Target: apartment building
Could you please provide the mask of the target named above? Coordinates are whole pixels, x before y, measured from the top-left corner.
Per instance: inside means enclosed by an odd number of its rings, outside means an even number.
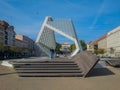
[[[15,40],[15,34],[14,27],[12,26],[8,26],[6,30],[5,31],[5,45],[8,46],[13,46],[15,43],[14,44]]]
[[[0,37],[2,37],[2,41],[4,41],[3,45],[8,46],[13,46],[15,41],[15,34],[14,27],[9,25],[6,21],[2,20],[0,20],[0,24],[1,32]]]
[[[1,24],[0,27],[0,45],[4,45],[5,43],[5,35],[4,28]]]
[[[23,35],[17,34],[15,36],[15,45],[21,47],[32,49],[34,48],[34,41],[28,37]]]
[[[17,34],[15,36],[15,46],[24,48],[23,52],[22,50],[23,55],[27,56],[35,54],[34,53],[34,41],[28,37],[23,35]]]

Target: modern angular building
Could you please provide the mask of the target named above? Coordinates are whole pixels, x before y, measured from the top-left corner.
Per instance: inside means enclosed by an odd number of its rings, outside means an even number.
[[[55,33],[57,33],[71,40],[75,43],[76,47],[76,50],[70,55],[72,56],[76,55],[80,50],[82,50],[80,43],[78,41],[77,37],[73,23],[71,19],[54,19],[51,17],[46,17],[40,31],[36,40],[36,43],[39,47],[40,48],[49,56],[51,47],[53,49],[57,48],[56,47],[56,44]]]

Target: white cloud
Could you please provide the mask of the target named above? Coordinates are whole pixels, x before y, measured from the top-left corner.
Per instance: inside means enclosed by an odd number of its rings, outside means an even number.
[[[94,19],[90,27],[89,28],[89,29],[93,29],[99,18],[103,11],[105,7],[105,2],[103,2],[100,7],[95,18]]]

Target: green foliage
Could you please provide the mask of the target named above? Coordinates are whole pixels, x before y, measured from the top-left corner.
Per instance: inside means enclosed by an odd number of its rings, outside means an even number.
[[[97,50],[99,54],[104,54],[105,53],[105,49],[98,48],[98,50]]]
[[[99,48],[95,50],[94,53],[97,54],[104,54],[105,53],[105,49]]]
[[[84,40],[80,40],[80,44],[81,44],[83,50],[86,50],[87,48],[87,46]]]
[[[0,45],[0,52],[3,52],[4,48],[4,46],[2,45]]]
[[[87,46],[84,40],[80,40],[80,44],[81,44],[83,50],[86,50],[87,48]],[[73,44],[70,46],[70,50],[71,52],[75,50],[76,48],[75,44]]]
[[[61,44],[57,43],[56,44],[55,52],[57,53],[60,53]]]
[[[32,53],[32,49],[22,47],[12,46],[2,46],[1,44],[0,49],[0,59],[3,58],[5,57],[3,56],[7,56],[7,58],[17,58],[24,57],[28,56],[28,53]]]
[[[70,51],[73,52],[76,48],[75,44],[72,44],[70,47]]]

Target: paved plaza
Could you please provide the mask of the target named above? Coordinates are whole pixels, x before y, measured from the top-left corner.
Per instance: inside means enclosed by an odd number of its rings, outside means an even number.
[[[81,77],[19,77],[15,72],[13,68],[10,68],[3,66],[0,65],[0,90],[119,90],[120,88],[120,68],[116,68],[110,67],[109,66],[105,69],[106,68],[101,68],[93,69],[93,70],[89,76],[90,77],[85,78]]]

